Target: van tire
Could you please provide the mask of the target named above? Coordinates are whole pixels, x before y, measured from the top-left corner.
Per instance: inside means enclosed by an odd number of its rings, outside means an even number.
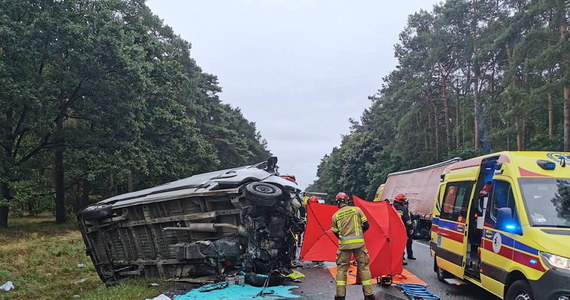
[[[95,205],[89,206],[82,211],[81,214],[84,220],[89,221],[96,221],[102,219],[107,218],[113,215],[113,209],[112,205],[107,204],[104,204],[100,205]]]
[[[245,196],[254,202],[258,205],[263,206],[271,206],[275,205],[276,201],[281,197],[283,193],[280,188],[272,184],[260,182],[251,182],[245,186]]]
[[[453,275],[450,273],[444,270],[437,265],[437,261],[435,257],[434,260],[434,271],[436,272],[437,278],[440,282],[445,282],[446,277],[447,278],[451,278]]]
[[[533,295],[532,290],[530,286],[526,280],[516,280],[509,286],[505,299],[508,300],[531,300],[535,299]]]

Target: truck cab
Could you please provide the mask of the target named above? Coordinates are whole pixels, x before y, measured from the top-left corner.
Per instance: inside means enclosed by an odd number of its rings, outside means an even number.
[[[570,299],[570,208],[570,166],[565,165],[570,161],[570,152],[500,152],[462,161],[449,166],[442,174],[438,194],[434,204],[430,246],[434,264],[434,270],[441,281],[454,277],[470,282],[487,290],[502,299],[544,299],[563,300]]]

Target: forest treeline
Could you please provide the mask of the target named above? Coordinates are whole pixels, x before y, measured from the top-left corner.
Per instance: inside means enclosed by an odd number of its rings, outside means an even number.
[[[377,93],[370,97],[372,105],[362,113],[360,122],[352,121],[350,134],[344,136],[340,145],[322,159],[318,167],[317,180],[306,190],[326,192],[334,196],[339,190],[371,200],[379,184],[384,183],[388,173],[427,165],[458,156],[465,159],[485,153],[507,150],[570,150],[570,45],[568,31],[570,2],[563,0],[449,0],[434,6],[433,11],[421,11],[410,16],[395,48],[396,68],[383,78],[383,83]]]
[[[142,0],[0,0],[0,227],[7,227],[9,214],[35,213],[46,210],[55,210],[56,222],[63,223],[68,215],[95,201],[124,192],[140,189],[211,170],[249,164],[265,160],[270,154],[254,123],[245,119],[239,110],[221,102],[217,95],[221,90],[216,77],[201,70],[190,54],[190,44],[182,39],[152,13]]]

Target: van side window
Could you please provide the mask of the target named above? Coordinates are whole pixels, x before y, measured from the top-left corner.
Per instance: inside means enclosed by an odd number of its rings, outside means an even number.
[[[447,185],[440,215],[440,219],[441,218],[447,219],[455,221],[460,221],[465,219],[467,214],[467,209],[471,192],[472,184],[471,182],[454,182]]]
[[[496,223],[498,209],[504,207],[510,207],[513,213],[513,217],[517,218],[516,214],[516,210],[514,198],[511,186],[508,182],[500,180],[493,180],[491,193],[488,201],[485,221],[485,225],[494,227]]]

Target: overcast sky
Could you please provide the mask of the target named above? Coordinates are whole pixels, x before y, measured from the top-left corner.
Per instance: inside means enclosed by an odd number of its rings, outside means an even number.
[[[280,174],[294,174],[303,190],[315,180],[317,167],[323,157],[340,144],[342,136],[349,133],[349,117],[359,121],[364,109],[371,106],[368,97],[381,88],[381,79],[397,66],[393,51],[399,34],[405,27],[408,16],[422,9],[431,11],[436,0],[364,0],[358,1],[328,0],[152,0],[146,3],[177,34],[192,44],[191,54],[203,71],[217,76],[223,91],[219,96],[223,102],[240,108],[245,118],[256,123],[257,129],[267,141],[269,150],[277,156]]]

